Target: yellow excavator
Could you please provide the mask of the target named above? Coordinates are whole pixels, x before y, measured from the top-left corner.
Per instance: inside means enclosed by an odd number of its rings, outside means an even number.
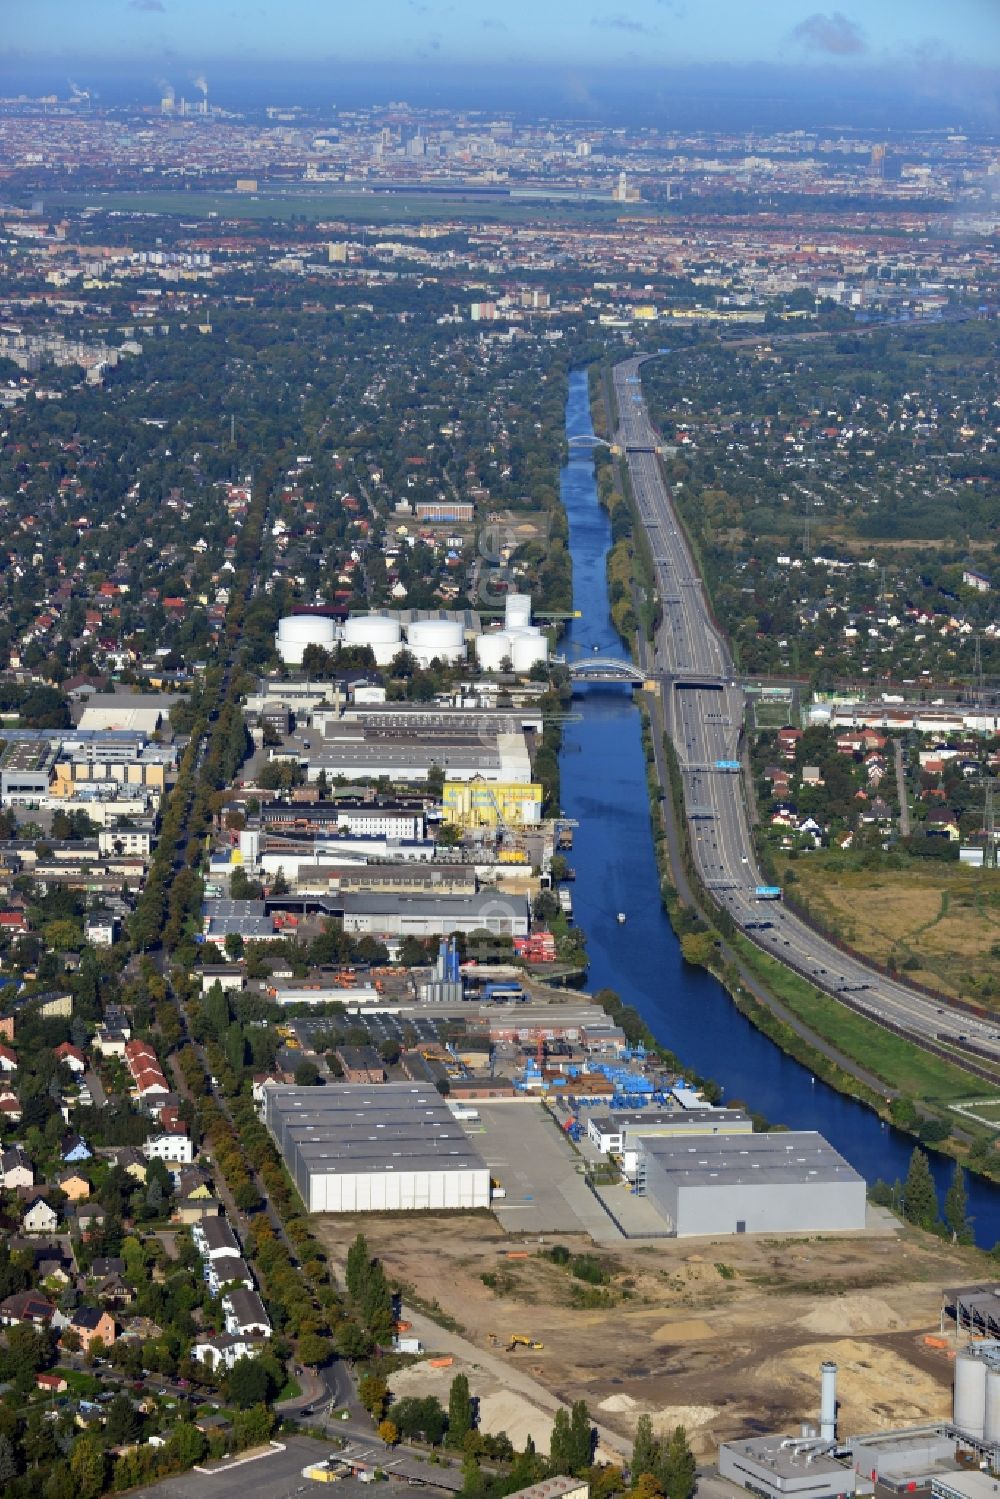
[[[524,1347],[533,1351],[541,1351],[544,1347],[543,1343],[532,1339],[523,1335],[512,1335],[506,1349],[509,1353],[519,1347]]]

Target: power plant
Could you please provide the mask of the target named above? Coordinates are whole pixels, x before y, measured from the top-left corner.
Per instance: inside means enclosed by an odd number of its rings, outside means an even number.
[[[1000,1340],[984,1339],[961,1347],[955,1356],[952,1420],[860,1434],[841,1439],[838,1434],[837,1364],[825,1360],[820,1366],[819,1423],[803,1422],[798,1436],[763,1435],[721,1444],[717,1468],[721,1477],[761,1499],[807,1499],[844,1499],[851,1494],[928,1495],[932,1499],[994,1499],[1000,1486],[1000,1408]]]

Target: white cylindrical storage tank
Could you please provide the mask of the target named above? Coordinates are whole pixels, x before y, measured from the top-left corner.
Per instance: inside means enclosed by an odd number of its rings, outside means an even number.
[[[544,635],[538,629],[522,629],[511,633],[511,657],[514,670],[520,672],[530,671],[536,663],[548,661],[548,644]]]
[[[520,628],[531,624],[531,596],[526,594],[515,593],[507,596],[505,604],[505,623],[508,628]]]
[[[401,639],[401,627],[398,619],[391,616],[374,614],[370,615],[351,615],[345,623],[343,630],[344,644],[359,645],[398,644]]]
[[[476,636],[475,647],[477,659],[481,668],[485,671],[499,671],[503,663],[511,658],[512,646],[511,636],[504,631]]]
[[[959,1352],[955,1358],[953,1417],[954,1425],[962,1431],[981,1440],[984,1432],[986,1399],[986,1365],[972,1350],[966,1349]]]
[[[378,665],[388,664],[398,653],[401,647],[401,630],[398,618],[386,615],[371,614],[367,615],[352,615],[345,623],[342,636],[343,644],[351,646],[366,646],[372,649]]]
[[[987,1367],[985,1380],[984,1441],[994,1443],[1000,1442],[1000,1367]]]
[[[320,615],[292,615],[279,619],[276,637],[276,650],[284,663],[297,665],[301,664],[306,646],[312,643],[328,650],[334,645],[336,633],[333,621]]]
[[[446,619],[429,619],[413,621],[407,629],[407,647],[421,665],[426,665],[436,658],[442,661],[455,662],[464,658],[465,652],[464,628],[459,621]]]

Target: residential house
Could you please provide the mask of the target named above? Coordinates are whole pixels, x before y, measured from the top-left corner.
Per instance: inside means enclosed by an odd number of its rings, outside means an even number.
[[[191,1351],[191,1356],[214,1370],[223,1369],[231,1369],[239,1359],[254,1356],[266,1346],[264,1342],[237,1335],[224,1333],[216,1336],[200,1336],[195,1339]]]
[[[19,1188],[31,1188],[34,1184],[34,1171],[29,1158],[21,1146],[15,1145],[3,1151],[0,1155],[0,1182],[5,1190],[15,1190]]]
[[[54,1233],[58,1225],[58,1215],[55,1209],[41,1197],[36,1197],[31,1203],[22,1217],[22,1227],[25,1233],[32,1235]]]
[[[157,1159],[184,1165],[193,1163],[194,1157],[194,1144],[188,1135],[170,1132],[149,1136],[142,1148],[147,1159]]]
[[[108,1277],[99,1285],[96,1296],[103,1306],[117,1310],[128,1307],[134,1303],[138,1293],[122,1276],[116,1274]]]
[[[208,1262],[206,1266],[206,1280],[214,1296],[218,1295],[223,1288],[239,1286],[249,1290],[255,1289],[253,1277],[244,1260],[240,1256],[224,1255]]]
[[[241,1287],[226,1293],[222,1301],[226,1331],[234,1335],[267,1338],[271,1336],[271,1325],[258,1292]]]
[[[179,1197],[175,1195],[170,1201],[170,1222],[195,1228],[212,1219],[221,1217],[222,1209],[218,1201],[209,1194],[203,1195],[199,1194],[192,1197]]]
[[[67,1380],[59,1373],[41,1372],[36,1375],[35,1382],[36,1388],[50,1395],[64,1394],[68,1388]]]
[[[106,1308],[79,1307],[70,1317],[68,1328],[78,1335],[83,1352],[88,1351],[93,1343],[100,1340],[105,1347],[112,1347],[117,1338],[118,1330],[115,1321]]]
[[[67,1214],[67,1218],[74,1224],[80,1237],[86,1241],[93,1233],[102,1231],[107,1220],[107,1213],[100,1203],[94,1202],[84,1202],[78,1204],[74,1204]]]
[[[146,1158],[137,1146],[119,1146],[106,1149],[101,1152],[112,1164],[121,1168],[135,1180],[141,1183],[146,1182],[148,1165]]]
[[[113,945],[115,939],[117,923],[114,915],[111,911],[103,909],[88,914],[85,920],[84,934],[87,941],[96,946],[109,947]]]
[[[4,1044],[0,1044],[0,1074],[10,1074],[17,1070],[17,1056],[15,1051],[10,1047]]]
[[[124,1058],[129,1035],[106,1024],[98,1024],[91,1045],[93,1050],[106,1057],[113,1057]]]
[[[930,808],[927,814],[925,822],[926,832],[930,835],[944,837],[953,842],[958,841],[960,837],[960,830],[958,818],[950,808]]]
[[[92,1189],[90,1181],[81,1173],[72,1168],[58,1177],[58,1185],[71,1202],[80,1202],[89,1197]]]
[[[90,1159],[93,1153],[79,1134],[70,1134],[63,1138],[61,1146],[61,1158],[64,1163],[73,1164],[78,1164]]]
[[[0,1304],[0,1321],[4,1326],[25,1325],[41,1328],[47,1327],[51,1324],[56,1307],[45,1297],[37,1291],[27,1290],[7,1297]]]
[[[203,1259],[209,1260],[223,1256],[241,1256],[241,1246],[228,1221],[223,1217],[208,1219],[194,1228],[193,1239]]]
[[[11,1090],[0,1087],[0,1119],[11,1124],[20,1124],[22,1117],[22,1106],[17,1096]]]
[[[68,1042],[65,1042],[55,1048],[54,1053],[58,1061],[69,1068],[74,1073],[79,1075],[86,1071],[86,1060],[82,1050]]]
[[[118,1256],[97,1256],[91,1263],[89,1274],[92,1279],[103,1280],[110,1276],[119,1276],[124,1274],[125,1268],[124,1259]]]

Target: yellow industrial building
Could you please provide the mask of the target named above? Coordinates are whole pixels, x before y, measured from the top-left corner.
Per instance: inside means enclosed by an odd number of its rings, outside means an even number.
[[[474,779],[468,781],[445,781],[442,798],[445,822],[466,828],[477,827],[495,828],[502,824],[513,826],[536,825],[541,819],[543,788],[537,783],[493,782]]]

